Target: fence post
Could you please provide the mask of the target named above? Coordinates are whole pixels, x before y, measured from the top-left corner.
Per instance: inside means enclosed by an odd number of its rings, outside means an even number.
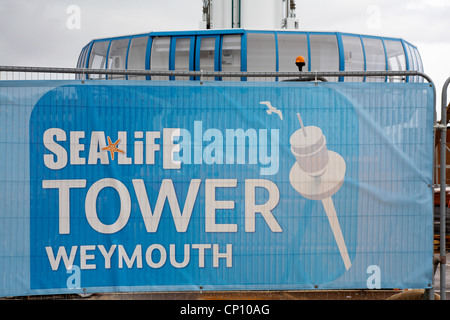
[[[446,263],[446,166],[447,122],[447,113],[446,109],[447,103],[447,90],[450,83],[450,78],[448,78],[444,84],[442,92],[441,109],[441,140],[440,147],[441,151],[440,160],[440,200],[440,288],[441,300],[446,300],[446,269],[445,271]]]

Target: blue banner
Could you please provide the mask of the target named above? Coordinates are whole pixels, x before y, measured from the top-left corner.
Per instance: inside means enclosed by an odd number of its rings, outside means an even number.
[[[433,246],[432,165],[433,141],[433,93],[428,84],[371,83],[294,83],[139,81],[5,81],[0,83],[1,176],[0,245],[0,296],[64,293],[135,291],[345,289],[368,288],[427,288],[431,287]]]

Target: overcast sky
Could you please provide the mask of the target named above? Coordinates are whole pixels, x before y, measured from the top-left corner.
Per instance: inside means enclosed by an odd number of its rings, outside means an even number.
[[[202,17],[202,0],[0,0],[0,65],[71,67],[75,67],[81,48],[93,39],[106,37],[148,32],[154,30],[197,30]],[[450,75],[450,0],[316,0],[312,1],[297,0],[297,17],[300,22],[300,30],[311,31],[338,31],[354,33],[387,36],[403,38],[418,47],[423,59],[425,71],[435,82],[439,97],[444,82]],[[79,25],[75,24],[72,4],[79,8]]]

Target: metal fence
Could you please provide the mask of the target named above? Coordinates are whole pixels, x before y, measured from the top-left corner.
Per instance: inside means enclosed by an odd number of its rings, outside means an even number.
[[[0,66],[0,80],[4,81],[27,80],[90,80],[94,79],[119,80],[127,79],[132,80],[170,80],[219,81],[235,80],[254,81],[285,81],[302,82],[306,81],[315,82],[333,81],[354,82],[409,82],[412,76],[427,81],[434,92],[434,104],[436,104],[436,89],[432,80],[428,75],[415,71],[381,71],[349,72],[345,71],[333,72],[222,72],[184,71],[162,71],[140,70],[117,70],[95,69],[25,67],[9,66]],[[446,192],[446,170],[440,170],[440,186],[434,181],[431,187],[440,189],[440,250],[439,257],[434,259],[435,269],[440,263],[440,291],[441,299],[445,300],[446,296],[445,276],[446,250],[445,238],[446,234],[445,224]],[[442,114],[441,125],[436,122],[436,111],[434,115],[435,131],[441,131],[440,150],[440,164],[446,164],[446,157],[447,105],[447,89],[450,83],[450,78],[445,82],[442,92]],[[427,289],[428,299],[434,299],[434,289]],[[436,160],[433,154],[433,162],[436,167]],[[348,298],[348,293],[339,298]],[[389,297],[388,293],[383,297]]]
[[[328,81],[326,80],[357,82],[365,81],[370,82],[408,82],[410,77],[417,77],[432,83],[432,79],[424,73],[416,71],[366,71],[362,72],[358,71],[308,72],[232,72],[186,71],[164,71],[142,70],[96,69],[63,68],[0,66],[0,80],[51,80],[92,79],[107,79],[111,80],[128,79],[148,80],[152,79],[165,80],[197,80],[201,81],[214,80],[233,80],[266,81],[280,80],[301,81]]]

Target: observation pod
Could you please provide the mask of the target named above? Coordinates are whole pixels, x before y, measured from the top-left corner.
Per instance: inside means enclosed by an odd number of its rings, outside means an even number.
[[[402,39],[336,32],[308,32],[285,30],[276,31],[237,29],[212,29],[208,30],[164,32],[159,32],[93,40],[82,49],[77,66],[79,68],[175,71],[290,72],[299,72],[295,63],[298,56],[303,56],[305,61],[304,71],[396,71],[411,70],[423,72],[422,61],[417,47]],[[393,78],[385,77],[345,79],[331,76],[327,81],[408,82],[424,82],[420,77]],[[131,76],[111,75],[108,79],[151,79],[147,76]],[[153,76],[151,80],[169,80],[169,77]],[[104,78],[107,76],[89,75],[89,78]],[[189,77],[176,77],[176,80],[189,80]]]

